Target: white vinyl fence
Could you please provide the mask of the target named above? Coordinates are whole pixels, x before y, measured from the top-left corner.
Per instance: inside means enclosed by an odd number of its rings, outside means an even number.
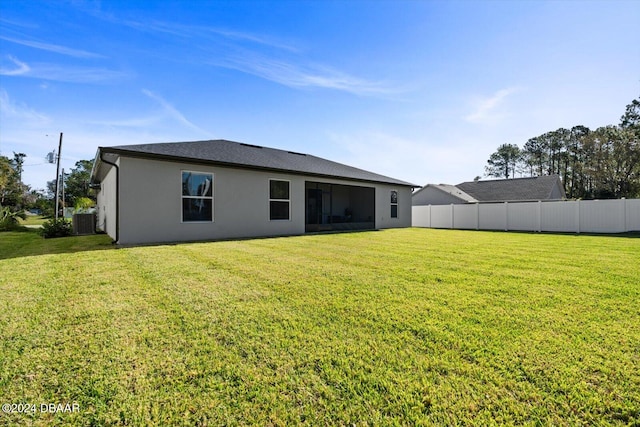
[[[640,199],[619,199],[613,200],[564,201],[544,202],[518,202],[412,206],[412,226],[417,227],[486,230],[593,233],[619,233],[633,231],[640,231]]]

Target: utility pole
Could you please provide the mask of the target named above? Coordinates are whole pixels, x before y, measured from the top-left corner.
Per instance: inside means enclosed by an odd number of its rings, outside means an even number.
[[[57,161],[57,167],[55,191],[55,218],[57,221],[59,214],[59,186],[60,169],[61,149],[62,145],[63,133],[61,132],[60,134]]]
[[[62,196],[62,200],[63,218],[64,216],[64,210],[66,207],[65,196],[64,177],[64,168],[62,168],[62,172],[60,177],[61,181],[61,185],[62,189],[61,190]]]

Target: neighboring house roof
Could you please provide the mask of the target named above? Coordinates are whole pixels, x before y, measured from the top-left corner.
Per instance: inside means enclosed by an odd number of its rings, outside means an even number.
[[[566,198],[563,185],[558,175],[536,177],[465,182],[457,185],[439,184],[429,184],[412,194],[413,205],[417,205],[461,203],[520,201],[561,200]],[[445,194],[452,197],[443,198],[440,194]],[[434,194],[434,190],[440,192]]]
[[[371,182],[385,183],[403,186],[420,187],[413,184],[307,154],[224,140],[210,140],[205,141],[162,143],[100,147],[97,154],[98,159],[101,153],[162,160],[177,161],[210,164],[294,173]]]
[[[563,185],[558,175],[545,176],[522,178],[464,182],[460,184],[456,185],[456,187],[481,202],[506,201],[527,201],[550,200],[557,200],[566,198]]]
[[[462,201],[470,203],[474,203],[478,201],[474,198],[460,189],[453,185],[447,184],[429,184],[415,193],[413,194],[415,195],[424,190],[426,190],[430,187],[436,189],[459,199]]]

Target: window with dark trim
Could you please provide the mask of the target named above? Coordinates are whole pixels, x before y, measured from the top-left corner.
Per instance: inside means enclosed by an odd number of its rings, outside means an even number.
[[[391,218],[398,218],[398,192],[395,190],[391,190],[390,195],[391,216]]]
[[[213,174],[188,171],[182,171],[182,222],[213,222]]]
[[[290,220],[290,181],[270,179],[269,182],[269,196],[270,216],[270,220]]]

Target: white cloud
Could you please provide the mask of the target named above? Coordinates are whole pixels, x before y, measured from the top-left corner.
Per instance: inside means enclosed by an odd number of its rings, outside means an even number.
[[[110,70],[102,68],[95,68],[64,66],[54,65],[56,64],[39,63],[27,64],[12,56],[7,56],[7,59],[13,63],[14,67],[0,66],[0,75],[33,78],[51,81],[98,84],[111,82],[121,80],[129,77],[128,73],[122,71]]]
[[[217,59],[204,61],[209,65],[231,69],[256,76],[291,88],[316,88],[331,89],[359,95],[378,95],[400,92],[381,82],[369,80],[351,75],[330,66],[314,64],[302,57],[301,49],[289,40],[284,41],[267,35],[241,31],[235,31],[213,27],[184,25],[160,21],[131,21],[119,20],[109,15],[103,15],[102,18],[140,31],[167,35],[184,39],[189,45],[184,51],[191,58],[209,57]],[[258,52],[264,52],[267,47],[268,54]]]
[[[210,137],[211,133],[199,127],[191,122],[178,110],[172,105],[160,96],[149,90],[143,89],[142,91],[145,95],[158,103],[162,108],[165,115],[175,120],[183,125],[188,128],[195,131],[200,134]]]
[[[321,65],[297,65],[292,61],[275,59],[249,52],[238,55],[230,56],[225,59],[213,62],[210,64],[236,70],[287,86],[297,88],[312,87],[337,90],[359,95],[376,95],[393,93],[397,91],[381,83],[355,77],[335,69]]]
[[[140,91],[147,97],[152,100],[160,107],[159,111],[152,112],[136,117],[128,117],[124,119],[118,118],[112,118],[84,121],[89,125],[109,128],[111,133],[116,129],[120,129],[116,132],[137,132],[136,140],[146,139],[151,140],[158,139],[157,135],[153,136],[147,132],[150,129],[155,129],[156,133],[164,136],[160,138],[166,138],[177,129],[175,122],[194,132],[200,137],[204,136],[211,139],[212,136],[210,132],[198,126],[186,118],[186,116],[165,99],[153,91],[146,89]],[[171,133],[167,130],[171,127]]]
[[[6,90],[0,88],[0,115],[3,119],[20,120],[27,122],[32,125],[34,124],[39,125],[48,125],[52,120],[47,116],[36,111],[24,105],[17,104],[11,100]],[[6,124],[5,120],[1,120]]]
[[[0,39],[13,43],[31,47],[36,49],[43,50],[69,56],[81,58],[104,58],[103,55],[58,45],[28,40],[24,40],[12,38],[4,36],[0,36]]]
[[[30,67],[25,63],[10,55],[6,57],[18,68],[7,68],[0,66],[0,75],[15,76],[25,75],[30,72]]]
[[[473,112],[465,117],[466,121],[477,124],[492,124],[501,121],[506,115],[500,108],[506,98],[521,90],[516,87],[512,87],[499,90],[489,97],[478,100],[475,102],[476,106]]]
[[[0,75],[33,78],[51,81],[94,84],[117,81],[130,77],[128,72],[91,67],[63,66],[49,63],[26,63],[11,55],[6,55],[4,63],[0,65]],[[78,58],[104,58],[104,56],[94,53],[63,46],[27,40],[17,39],[0,35],[0,39],[38,49]]]
[[[185,25],[169,22],[158,21],[156,20],[147,22],[135,21],[119,21],[112,16],[104,18],[112,22],[118,23],[140,31],[155,33],[167,34],[183,38],[194,39],[200,38],[210,43],[218,43],[232,41],[243,43],[257,44],[266,47],[293,52],[298,52],[299,48],[289,41],[285,41],[269,36],[242,31],[235,31],[209,26]]]
[[[130,77],[127,72],[100,68],[70,67],[49,64],[32,64],[33,69],[28,76],[41,79],[65,82],[78,83],[100,84],[123,80]]]
[[[218,34],[231,39],[242,41],[247,41],[269,47],[294,52],[299,52],[300,49],[290,42],[281,41],[269,36],[261,35],[245,32],[227,30],[216,28],[206,28],[206,30],[216,34]]]

